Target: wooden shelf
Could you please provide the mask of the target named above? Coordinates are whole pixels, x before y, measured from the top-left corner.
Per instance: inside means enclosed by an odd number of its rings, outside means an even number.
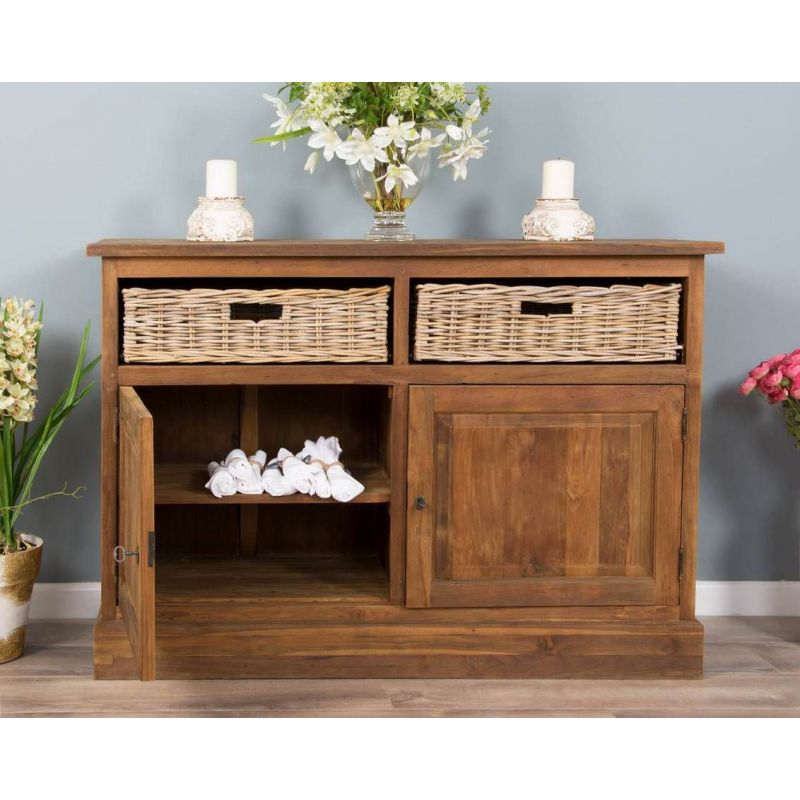
[[[318,497],[299,494],[282,497],[274,497],[265,493],[258,495],[237,494],[229,497],[215,498],[204,486],[208,479],[207,466],[200,464],[171,464],[155,464],[155,501],[157,505],[229,504],[234,505],[263,504],[299,504],[306,503],[325,504],[338,503],[333,499],[322,499]],[[373,465],[352,468],[352,475],[365,486],[365,491],[347,504],[366,503],[378,504],[391,502],[391,490],[388,476],[384,469]]]
[[[159,560],[156,572],[156,591],[159,604],[214,603],[225,605],[240,603],[274,604],[279,603],[386,603],[388,595],[388,580],[386,571],[376,557],[311,557]]]
[[[532,364],[527,365],[465,364],[441,364],[335,365],[254,365],[231,364],[209,365],[120,365],[117,372],[120,385],[140,386],[183,385],[303,385],[360,384],[364,385],[421,384],[633,384],[640,383],[663,384],[679,384],[687,381],[687,367],[681,363],[601,364]]]

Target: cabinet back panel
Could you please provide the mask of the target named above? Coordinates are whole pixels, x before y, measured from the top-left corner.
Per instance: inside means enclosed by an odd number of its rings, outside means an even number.
[[[184,558],[203,557],[224,557],[237,555],[239,550],[239,507],[206,505],[199,507],[158,505],[155,513],[157,556]]]
[[[388,532],[388,514],[385,507],[378,505],[349,506],[344,504],[316,506],[312,504],[283,506],[262,506],[258,508],[257,556],[377,556],[381,563],[385,563]]]
[[[156,387],[140,387],[136,390],[154,418],[154,442],[156,463],[207,463],[213,460],[222,460],[230,450],[239,446],[240,394],[237,387],[199,386],[160,386]]]
[[[259,415],[259,446],[267,452],[270,458],[275,456],[279,447],[286,447],[294,452],[300,451],[306,439],[316,440],[317,436],[338,436],[343,450],[342,459],[345,464],[386,464],[388,386],[373,386],[312,385],[308,386],[261,386],[258,393]]]

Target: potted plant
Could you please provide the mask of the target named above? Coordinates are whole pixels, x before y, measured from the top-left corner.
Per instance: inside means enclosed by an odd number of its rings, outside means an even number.
[[[311,151],[304,168],[312,174],[322,158],[329,162],[335,157],[349,165],[353,183],[362,198],[374,210],[374,224],[365,238],[372,240],[410,240],[415,238],[405,225],[405,212],[417,196],[429,171],[431,151],[441,148],[438,158],[439,167],[451,167],[454,180],[467,179],[467,161],[481,158],[486,150],[488,127],[473,133],[473,126],[490,107],[487,87],[479,85],[472,93],[461,83],[420,82],[291,82],[280,89],[288,94],[287,100],[265,94],[264,98],[274,105],[278,118],[272,125],[276,133],[255,140],[275,145],[293,138],[306,137]]]
[[[90,324],[85,326],[77,359],[70,383],[35,429],[31,426],[37,401],[37,386],[36,370],[42,325],[42,308],[37,318],[33,302],[10,297],[0,300],[2,319],[0,323],[0,664],[22,656],[32,588],[40,568],[43,543],[41,537],[19,531],[18,524],[24,508],[31,503],[57,495],[79,497],[80,488],[67,492],[67,486],[39,497],[31,497],[33,483],[46,452],[68,416],[91,389],[92,383],[85,384],[85,379],[98,362],[99,357],[86,364],[85,360]]]
[[[794,441],[796,449],[800,449],[800,347],[789,354],[778,354],[754,367],[739,388],[740,394],[747,395],[756,390],[772,405],[780,404],[783,410],[787,431]]]

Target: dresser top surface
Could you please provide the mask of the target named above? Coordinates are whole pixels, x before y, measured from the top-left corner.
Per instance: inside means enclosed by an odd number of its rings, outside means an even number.
[[[601,239],[579,242],[538,242],[519,240],[456,240],[432,239],[407,242],[373,242],[341,239],[323,240],[258,240],[251,242],[221,243],[190,242],[182,239],[104,239],[87,246],[87,255],[115,258],[253,257],[308,258],[312,257],[365,258],[388,257],[514,257],[659,256],[678,256],[716,254],[725,252],[724,243],[711,241],[659,240],[623,240]]]

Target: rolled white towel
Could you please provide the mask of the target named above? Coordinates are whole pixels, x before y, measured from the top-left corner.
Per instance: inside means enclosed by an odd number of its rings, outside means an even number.
[[[315,493],[315,485],[313,479],[313,473],[309,465],[298,458],[285,448],[281,448],[278,453],[278,459],[282,464],[282,468],[283,474],[290,486],[294,487],[300,493],[312,495]]]
[[[296,454],[297,458],[307,463],[310,469],[314,486],[314,493],[319,497],[324,499],[331,498],[331,487],[326,472],[324,460],[319,452],[316,443],[306,439],[303,450]]]
[[[236,478],[236,488],[239,493],[246,494],[260,494],[264,491],[261,479],[261,474],[257,463],[252,463],[248,461],[249,475],[245,478]]]
[[[279,460],[276,456],[265,467],[262,473],[262,484],[264,491],[272,496],[278,497],[291,495],[297,493],[297,490],[291,485],[283,474]]]
[[[234,449],[225,458],[224,464],[233,476],[238,480],[250,480],[252,473],[252,469],[245,453],[240,449]]]
[[[226,496],[233,496],[236,492],[236,480],[224,465],[222,465],[217,462],[210,462],[208,465],[208,472],[211,479],[204,485],[215,497],[220,498]]]
[[[263,471],[267,460],[267,455],[265,451],[261,450],[257,450],[253,455],[249,456],[248,460],[251,465],[257,472],[259,477]]]
[[[340,460],[342,450],[337,437],[329,437],[325,439],[320,438],[317,443],[317,450],[321,455],[324,462],[329,465],[326,471],[333,498],[340,502],[349,502],[363,492],[365,487],[346,471]]]
[[[364,491],[365,486],[347,472],[341,464],[335,464],[328,467],[327,474],[328,480],[330,484],[332,496],[339,502],[348,502],[356,497]]]

